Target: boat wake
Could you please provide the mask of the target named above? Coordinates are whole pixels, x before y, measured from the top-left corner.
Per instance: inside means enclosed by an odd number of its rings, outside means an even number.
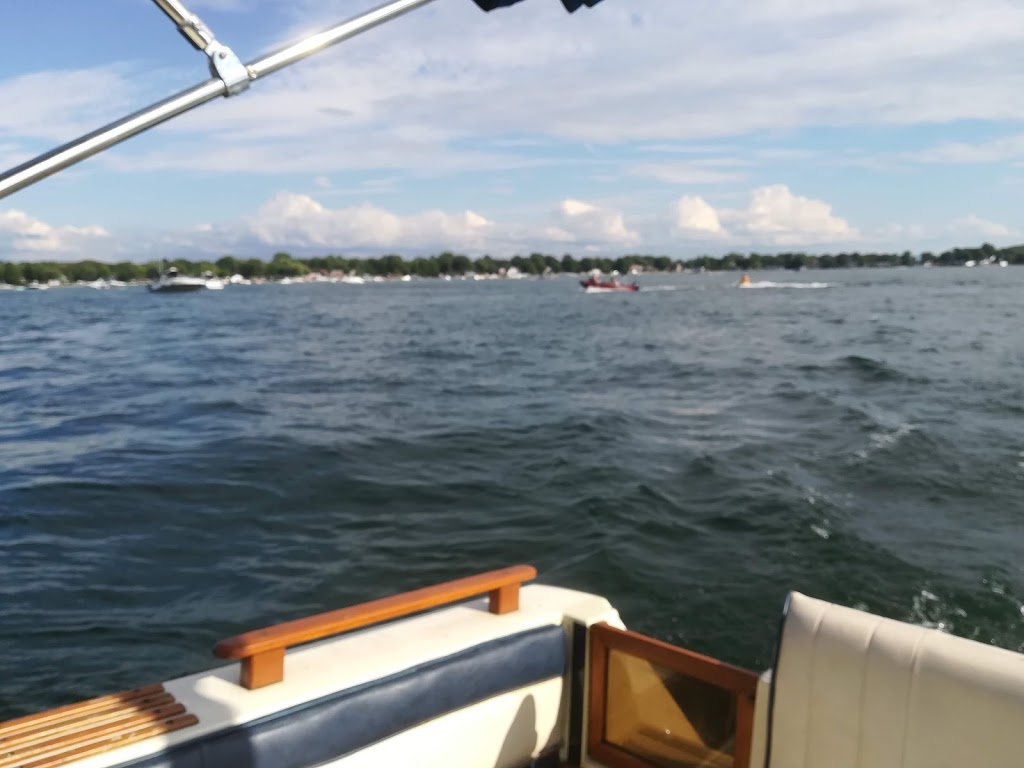
[[[635,293],[639,291],[639,289],[609,288],[588,286],[583,289],[583,294],[610,294]],[[644,292],[650,290],[645,288]]]
[[[805,283],[799,282],[784,282],[762,281],[754,281],[738,287],[749,289],[782,288],[807,289],[822,289],[832,287],[830,283],[816,282],[809,282]]]

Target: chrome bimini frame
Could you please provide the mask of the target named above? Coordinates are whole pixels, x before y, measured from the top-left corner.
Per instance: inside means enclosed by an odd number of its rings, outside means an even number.
[[[203,21],[179,0],[152,0],[169,17],[189,43],[208,56],[212,78],[45,153],[0,175],[0,199],[146,130],[221,96],[228,97],[244,92],[252,82],[370,29],[428,4],[434,0],[394,0],[248,63],[244,64],[230,48],[219,41]]]

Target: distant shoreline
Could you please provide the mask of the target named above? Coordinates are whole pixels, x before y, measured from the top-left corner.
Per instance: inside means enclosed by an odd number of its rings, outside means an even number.
[[[690,259],[673,259],[667,256],[631,254],[612,259],[535,253],[500,260],[485,256],[475,259],[448,251],[434,256],[408,259],[396,254],[364,259],[330,255],[300,259],[280,251],[269,261],[224,256],[216,261],[130,262],[108,263],[91,260],[76,262],[0,262],[0,284],[25,288],[111,281],[127,284],[144,284],[156,278],[164,267],[174,266],[183,274],[197,276],[207,271],[223,279],[235,278],[252,282],[274,282],[284,279],[308,281],[341,281],[414,278],[480,278],[582,274],[598,271],[607,274],[633,275],[655,273],[742,272],[773,269],[804,270],[856,268],[972,266],[1004,266],[1024,264],[1024,244],[1000,249],[986,243],[978,247],[953,249],[939,253],[881,253],[841,252],[836,254],[780,253],[776,254],[732,253],[717,257],[703,256]]]

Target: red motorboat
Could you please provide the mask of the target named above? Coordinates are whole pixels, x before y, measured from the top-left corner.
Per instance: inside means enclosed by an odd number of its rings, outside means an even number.
[[[615,277],[606,282],[602,281],[593,276],[580,282],[581,287],[588,293],[611,292],[615,291],[636,292],[640,290],[639,286],[635,283],[627,284],[622,284]]]

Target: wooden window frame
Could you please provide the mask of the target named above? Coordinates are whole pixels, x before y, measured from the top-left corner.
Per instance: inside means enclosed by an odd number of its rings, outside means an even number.
[[[734,768],[749,768],[755,697],[759,677],[756,673],[633,632],[616,628],[606,623],[599,623],[590,627],[590,658],[587,751],[589,756],[610,768],[651,768],[650,764],[605,740],[607,683],[609,652],[617,650],[733,693],[737,696],[737,709],[733,761]]]

